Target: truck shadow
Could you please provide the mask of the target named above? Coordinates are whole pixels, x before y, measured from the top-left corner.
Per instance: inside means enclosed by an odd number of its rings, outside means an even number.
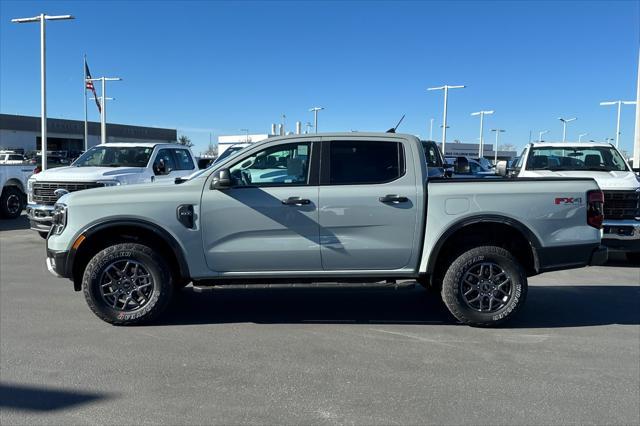
[[[47,412],[65,409],[78,405],[92,403],[98,400],[111,398],[106,394],[66,389],[54,389],[46,387],[17,384],[0,384],[0,409],[11,409],[29,411]]]
[[[391,288],[299,288],[217,289],[210,292],[198,293],[189,287],[180,292],[174,303],[160,320],[159,325],[175,325],[247,322],[271,324],[311,323],[398,324],[457,324],[456,320],[450,315],[438,296],[430,294],[417,285],[398,289]],[[506,324],[504,328],[540,328],[577,327],[616,324],[640,325],[640,286],[575,286],[531,286],[525,307],[514,320]]]
[[[17,218],[13,219],[0,219],[0,231],[26,230],[30,228],[29,220],[25,214],[23,214]]]

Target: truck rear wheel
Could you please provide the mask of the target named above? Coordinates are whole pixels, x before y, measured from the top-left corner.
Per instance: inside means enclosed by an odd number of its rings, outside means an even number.
[[[20,189],[14,186],[8,186],[2,189],[2,193],[0,197],[0,216],[4,218],[11,219],[17,218],[21,213],[24,207],[24,197]]]
[[[151,321],[165,310],[172,296],[173,288],[171,274],[164,260],[150,248],[144,245],[135,243],[123,243],[108,247],[95,255],[87,265],[84,272],[82,286],[86,301],[93,312],[104,321],[116,325],[133,325]]]
[[[528,287],[526,275],[518,261],[506,250],[500,247],[490,246],[482,246],[473,248],[463,253],[453,261],[446,273],[443,281],[442,296],[445,304],[449,310],[459,321],[472,326],[495,326],[512,318],[525,302]]]

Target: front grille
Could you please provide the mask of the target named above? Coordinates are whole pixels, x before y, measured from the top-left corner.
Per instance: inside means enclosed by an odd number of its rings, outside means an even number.
[[[640,192],[634,190],[626,191],[604,191],[604,216],[605,220],[614,219],[614,220],[629,219],[634,219],[640,217]]]
[[[92,188],[101,187],[104,185],[96,182],[34,182],[33,187],[33,200],[35,204],[54,205],[58,198],[54,193],[57,189],[64,189],[69,192],[73,192]]]

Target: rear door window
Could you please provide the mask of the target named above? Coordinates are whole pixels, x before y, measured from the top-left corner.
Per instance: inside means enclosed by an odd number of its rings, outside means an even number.
[[[191,157],[188,151],[184,149],[175,149],[174,152],[176,164],[176,170],[193,170],[195,167]]]
[[[329,182],[333,185],[362,184],[377,184],[391,182],[404,174],[404,153],[402,144],[398,142],[372,141],[330,141],[330,159]]]

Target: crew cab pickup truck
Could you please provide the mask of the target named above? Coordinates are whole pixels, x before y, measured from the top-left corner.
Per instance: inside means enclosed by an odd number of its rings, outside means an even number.
[[[491,326],[510,319],[523,305],[527,292],[527,277],[546,271],[604,263],[608,253],[600,244],[602,213],[602,193],[593,179],[429,179],[422,143],[415,136],[383,133],[339,133],[277,137],[258,142],[212,167],[173,182],[91,189],[61,196],[53,211],[53,226],[47,241],[47,268],[55,275],[72,279],[76,291],[82,290],[89,306],[98,317],[115,325],[129,325],[151,320],[163,312],[176,289],[191,283],[198,287],[244,283],[367,282],[415,280],[428,287],[439,290],[452,315],[465,324]]]
[[[611,250],[624,252],[630,261],[640,263],[640,183],[628,163],[613,145],[601,143],[536,143],[526,146],[519,160],[512,169],[507,171],[503,163],[502,174],[508,174],[520,178],[543,177],[586,177],[595,179],[604,194],[604,225],[603,244]]]
[[[21,213],[26,203],[26,194],[27,182],[32,173],[32,168],[26,165],[20,164],[1,164],[0,169],[0,217],[10,219],[18,217]]]
[[[53,168],[33,175],[28,184],[28,195],[27,214],[30,220],[32,230],[38,231],[45,239],[51,225],[51,214],[56,200],[63,194],[91,188],[135,184],[149,182],[173,181],[176,177],[183,177],[193,173],[197,170],[196,162],[189,148],[178,144],[117,142],[93,146],[68,167]]]

